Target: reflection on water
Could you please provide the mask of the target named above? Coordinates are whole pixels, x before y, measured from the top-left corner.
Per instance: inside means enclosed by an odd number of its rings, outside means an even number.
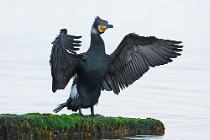
[[[119,139],[136,140],[157,140],[162,139],[162,136],[146,135],[139,135],[127,137],[118,137],[114,136],[100,137],[85,137],[87,138],[81,137],[77,137],[75,136],[73,137],[65,135],[59,136],[49,137],[38,135],[34,136],[28,135],[23,135],[21,136],[20,136],[16,138],[6,138],[8,140],[16,139],[29,140],[82,140],[80,139],[85,140],[102,140],[115,139]],[[2,137],[1,137],[0,138],[1,139],[6,139]]]
[[[157,140],[162,139],[162,136],[158,136],[148,135],[135,135],[137,136],[127,137],[126,138],[126,139],[131,140]]]
[[[106,44],[106,49],[109,54],[120,42],[124,35],[130,32],[136,32],[142,35],[154,35],[163,38],[167,38],[183,40],[184,48],[183,55],[170,64],[152,69],[138,81],[128,88],[124,90],[117,96],[110,92],[103,92],[100,98],[99,104],[95,107],[95,112],[107,116],[120,116],[146,118],[148,117],[160,119],[165,124],[166,132],[164,136],[145,136],[127,137],[130,139],[144,139],[148,140],[153,139],[169,140],[186,139],[209,139],[210,121],[210,101],[210,73],[209,37],[210,32],[209,27],[210,23],[208,1],[198,2],[188,0],[184,1],[178,0],[171,1],[145,2],[135,1],[135,3],[128,1],[116,1],[106,0],[106,6],[95,0],[91,1],[79,1],[51,2],[45,3],[40,0],[29,2],[25,0],[24,2],[14,1],[2,1],[0,7],[0,32],[0,90],[0,113],[16,113],[21,114],[29,112],[38,112],[42,113],[51,112],[56,105],[65,101],[69,97],[70,84],[64,91],[60,91],[53,95],[51,91],[51,80],[49,62],[48,64],[52,41],[61,28],[66,27],[72,34],[83,35],[82,39],[83,43],[82,51],[88,50],[90,35],[89,36],[90,27],[96,14],[110,21],[110,23],[114,24],[115,28],[106,32],[103,36]],[[64,110],[60,113],[72,113],[67,110]],[[85,114],[89,114],[90,110],[85,110]]]

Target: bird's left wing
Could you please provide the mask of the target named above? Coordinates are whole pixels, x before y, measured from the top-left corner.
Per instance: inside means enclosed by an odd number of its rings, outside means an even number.
[[[51,72],[52,78],[52,91],[54,92],[58,89],[63,89],[67,85],[69,81],[76,73],[76,71],[82,61],[82,59],[79,54],[78,56],[75,51],[79,50],[79,48],[81,41],[77,40],[82,37],[80,36],[78,36],[68,35],[66,29],[62,29],[60,33],[52,43],[53,45],[50,57]]]
[[[178,53],[181,51],[183,46],[177,45],[181,43],[181,41],[166,40],[155,38],[157,37],[145,37],[137,35],[133,33],[131,33],[124,37],[124,38],[119,45],[115,51],[110,55],[111,63],[109,70],[102,83],[102,90],[106,90],[109,91],[113,90],[114,93],[117,94],[120,92],[120,88],[123,89],[131,84],[141,77],[144,73],[148,71],[150,67],[153,67],[165,64],[172,61],[171,57],[172,58],[174,58],[182,54]]]

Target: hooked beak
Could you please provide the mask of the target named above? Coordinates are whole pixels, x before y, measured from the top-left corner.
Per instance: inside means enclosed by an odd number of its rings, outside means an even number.
[[[113,25],[109,24],[105,25],[100,25],[99,24],[98,29],[100,33],[104,33],[106,29],[113,28]]]
[[[109,24],[108,23],[107,28],[113,28],[113,25]]]

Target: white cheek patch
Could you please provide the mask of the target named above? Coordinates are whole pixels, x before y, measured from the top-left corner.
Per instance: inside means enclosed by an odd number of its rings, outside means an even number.
[[[91,34],[98,34],[97,30],[93,27],[91,29]]]
[[[72,86],[71,89],[70,97],[73,99],[75,99],[79,97],[79,95],[77,89],[77,85],[76,84]]]

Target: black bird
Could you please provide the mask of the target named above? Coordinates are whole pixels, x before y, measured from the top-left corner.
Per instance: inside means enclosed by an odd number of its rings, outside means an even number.
[[[64,103],[55,108],[54,112],[58,112],[66,106],[69,110],[75,111],[79,110],[79,114],[82,115],[81,108],[91,108],[91,115],[94,116],[94,107],[97,103],[102,90],[112,91],[117,95],[123,88],[127,87],[140,78],[144,73],[148,71],[150,67],[153,67],[166,64],[172,61],[172,58],[179,56],[183,46],[179,45],[181,41],[159,39],[153,36],[147,37],[142,36],[132,33],[126,35],[113,53],[109,55],[105,53],[105,45],[103,40],[100,35],[110,28],[113,28],[113,25],[109,24],[106,20],[96,17],[91,29],[91,41],[89,49],[85,53],[77,54],[76,52],[79,48],[81,41],[78,40],[81,36],[68,35],[66,29],[61,29],[60,33],[52,43],[53,45],[50,58],[52,81],[52,91],[55,93],[57,89],[64,89],[72,77],[74,78],[69,99]]]

